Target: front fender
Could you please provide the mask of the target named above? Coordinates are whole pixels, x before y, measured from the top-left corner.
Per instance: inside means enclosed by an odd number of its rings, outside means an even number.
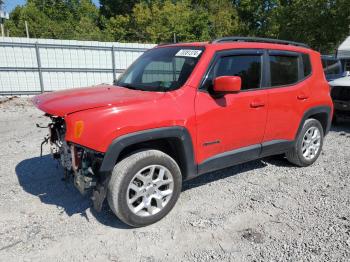
[[[114,140],[113,141],[106,152],[102,163],[100,169],[100,173],[111,173],[117,161],[119,156],[123,149],[129,146],[134,145],[138,143],[161,139],[165,139],[174,138],[179,139],[180,143],[180,150],[184,168],[185,174],[183,174],[185,179],[191,178],[197,175],[197,166],[195,163],[194,156],[193,145],[191,137],[189,133],[185,127],[177,126],[171,127],[165,127],[141,131],[128,134],[119,137]]]

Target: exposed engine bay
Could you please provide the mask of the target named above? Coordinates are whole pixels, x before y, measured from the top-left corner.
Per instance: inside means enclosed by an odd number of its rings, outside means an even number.
[[[64,175],[63,180],[69,180],[73,179],[75,187],[84,195],[92,191],[95,191],[102,179],[98,171],[103,159],[103,154],[66,141],[65,139],[66,127],[64,119],[60,117],[53,116],[46,114],[47,117],[50,117],[51,121],[48,126],[44,127],[36,125],[41,128],[48,128],[49,132],[48,136],[44,138],[44,140],[41,145],[41,155],[42,153],[42,148],[44,144],[49,144],[52,157],[60,163],[64,170]],[[95,208],[100,210],[100,205],[99,208]]]

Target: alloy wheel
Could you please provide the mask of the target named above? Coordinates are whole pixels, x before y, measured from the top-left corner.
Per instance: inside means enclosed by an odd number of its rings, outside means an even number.
[[[321,133],[318,127],[312,126],[306,132],[303,138],[302,145],[302,153],[305,159],[309,160],[313,160],[316,157],[321,146]]]
[[[173,194],[174,188],[174,184],[173,177],[170,171],[165,167],[161,165],[151,165],[142,169],[136,173],[129,184],[127,191],[127,202],[128,206],[132,212],[136,215],[145,217],[146,216],[151,216],[156,214],[159,212],[167,205]]]

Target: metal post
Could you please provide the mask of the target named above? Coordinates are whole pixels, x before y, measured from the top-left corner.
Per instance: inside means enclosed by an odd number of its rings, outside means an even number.
[[[115,49],[113,45],[111,49],[112,53],[112,62],[113,78],[113,84],[115,84],[117,80],[116,74],[116,70],[115,57]]]
[[[5,20],[8,20],[9,18],[9,14],[5,12],[4,12],[3,8],[3,4],[0,4],[0,18],[1,36],[4,37],[5,37],[5,33],[4,26]]]
[[[36,55],[37,61],[37,66],[39,75],[40,85],[41,93],[45,92],[44,91],[44,85],[42,72],[42,68],[40,54],[38,43],[37,41],[35,44]]]
[[[25,25],[26,33],[27,38],[29,38],[29,32],[28,23],[29,22],[25,21]]]
[[[5,37],[4,24],[0,22],[1,30],[1,36],[4,37]]]

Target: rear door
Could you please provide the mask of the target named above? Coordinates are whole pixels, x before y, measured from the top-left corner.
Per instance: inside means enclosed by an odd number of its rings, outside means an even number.
[[[274,50],[270,50],[268,53],[268,62],[267,66],[269,67],[268,82],[269,82],[268,97],[269,109],[268,113],[266,131],[264,137],[264,143],[280,143],[284,141],[290,141],[294,140],[297,131],[304,112],[308,106],[310,93],[309,84],[310,86],[311,65],[309,55],[295,52],[290,52]]]

